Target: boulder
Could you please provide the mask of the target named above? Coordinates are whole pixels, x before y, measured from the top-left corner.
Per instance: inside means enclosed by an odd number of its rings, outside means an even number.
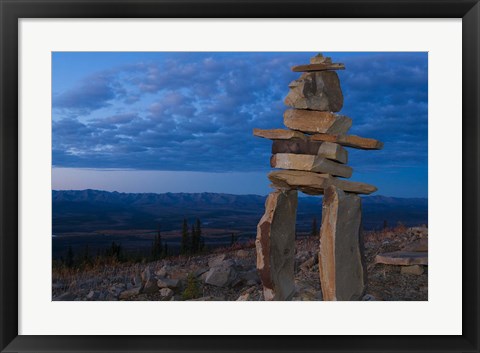
[[[252,286],[260,283],[261,282],[257,270],[253,270],[249,271],[240,273],[239,277],[246,283],[246,285]]]
[[[157,287],[160,288],[178,288],[180,283],[181,282],[177,279],[161,278],[160,277],[157,281]]]
[[[117,297],[119,296],[121,292],[122,292],[126,289],[126,285],[120,283],[116,283],[114,284],[108,288],[109,293],[114,296]],[[138,287],[141,288],[141,286]]]
[[[285,126],[291,129],[306,133],[311,133],[313,134],[318,133],[341,134],[346,134],[352,125],[352,119],[345,116],[336,114],[329,112],[307,110],[295,109],[289,109],[284,112],[284,122]]]
[[[320,279],[323,297],[325,301],[352,301],[361,300],[364,294],[366,286],[366,269],[363,251],[363,240],[361,230],[361,200],[359,196],[347,193],[334,186],[329,186],[325,191],[322,208],[322,223],[320,231],[320,240],[319,263]]]
[[[159,288],[156,281],[152,279],[151,278],[148,282],[147,281],[143,287],[141,292],[147,294],[152,294],[157,292]]]
[[[143,284],[147,283],[150,280],[151,276],[150,268],[148,265],[141,274],[141,279]]]
[[[250,254],[250,252],[246,250],[242,249],[235,251],[235,256],[238,258],[245,259],[243,258],[248,258]]]
[[[158,277],[165,277],[169,274],[168,273],[166,266],[163,266],[163,267],[155,271],[155,275]]]
[[[209,268],[214,267],[221,265],[221,263],[225,260],[226,256],[226,254],[221,254],[219,255],[209,259],[208,264]]]
[[[257,227],[256,247],[257,255],[257,268],[263,285],[263,289],[265,300],[290,300],[295,292],[294,277],[295,249],[295,230],[297,203],[297,192],[293,190],[283,192],[278,190],[269,194],[265,204],[265,212]]]
[[[171,279],[181,280],[187,277],[190,272],[190,270],[184,265],[179,265],[183,267],[172,267],[170,271],[168,272],[170,280]]]
[[[140,294],[141,288],[142,287],[135,287],[124,291],[120,293],[119,298],[119,299],[124,300],[129,299]]]
[[[136,287],[137,286],[141,286],[142,284],[142,278],[138,273],[133,276],[131,281],[132,285]]]
[[[232,283],[236,278],[236,271],[230,266],[217,266],[211,268],[207,273],[205,277],[205,283],[219,287],[226,287]]]
[[[74,301],[77,297],[73,293],[67,292],[53,298],[53,301]]]
[[[246,293],[241,295],[235,300],[238,301],[248,301],[250,298],[250,294],[248,293]]]
[[[93,290],[89,292],[86,297],[89,300],[98,300],[100,296],[101,293],[98,291],[93,291]]]
[[[219,266],[223,266],[223,267],[227,266],[228,267],[235,267],[236,265],[236,261],[232,259],[226,259],[219,264],[220,265],[215,266],[215,267]]]
[[[279,153],[271,156],[271,167],[276,168],[293,170],[308,171],[327,174],[349,178],[352,176],[353,170],[351,167],[335,162],[320,156],[307,155],[301,154]]]
[[[401,271],[402,274],[407,274],[418,275],[416,276],[421,275],[424,273],[424,269],[423,266],[417,265],[412,265],[410,266],[402,266]]]
[[[159,290],[159,293],[162,301],[167,301],[171,299],[173,297],[174,293],[172,289],[168,288],[163,288]]]
[[[207,281],[206,280],[206,278],[208,274],[209,269],[207,269],[207,271],[203,273],[199,276],[199,279],[203,282]]]
[[[144,270],[141,274],[141,284],[135,283],[138,282],[138,278],[136,276],[134,285],[136,287],[140,285],[141,291],[143,293],[147,294],[156,293],[158,290],[158,286],[157,288],[156,282],[151,273],[150,267],[146,266]]]
[[[208,271],[210,269],[207,267],[202,267],[200,268],[199,268],[194,271],[194,275],[195,277],[199,277]]]
[[[319,72],[303,73],[299,79],[292,81],[289,85],[290,90],[284,102],[288,106],[298,109],[304,109],[336,112],[340,111],[343,106],[343,96],[338,76],[336,72],[332,71],[317,71]]]
[[[374,296],[370,294],[365,294],[362,299],[362,301],[377,301],[377,298]]]

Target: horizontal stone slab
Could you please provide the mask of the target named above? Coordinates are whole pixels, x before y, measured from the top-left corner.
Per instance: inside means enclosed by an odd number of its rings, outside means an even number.
[[[349,178],[351,177],[353,170],[351,167],[329,160],[323,157],[303,154],[298,154],[280,153],[278,154],[274,154],[271,159],[271,164],[272,168],[276,168],[293,170],[308,171],[327,174]]]
[[[292,67],[291,70],[294,72],[309,72],[315,71],[336,70],[343,70],[345,69],[345,65],[341,63],[320,63],[318,64],[311,64],[297,65]]]
[[[318,133],[341,134],[346,134],[352,125],[352,120],[348,117],[329,112],[295,109],[289,109],[284,112],[284,122],[285,126],[291,129],[307,133],[311,133],[313,134]]]
[[[354,135],[343,135],[321,134],[317,134],[310,137],[314,141],[318,141],[331,142],[350,147],[369,150],[370,149],[374,149],[378,150],[383,148],[383,143],[377,140],[369,138],[365,138]]]
[[[323,142],[297,139],[291,140],[273,140],[272,147],[272,154],[281,153],[308,154],[311,155],[317,155]]]
[[[298,131],[282,129],[253,129],[253,135],[273,140],[285,140],[298,139],[315,141],[336,143],[345,146],[361,149],[383,149],[383,142],[369,138],[365,138],[354,135],[340,135],[324,134],[306,135]]]
[[[294,139],[309,140],[309,137],[302,133],[295,131],[291,130],[279,129],[261,129],[255,128],[253,131],[253,135],[256,136],[273,140],[289,140]]]
[[[328,186],[333,185],[344,191],[359,194],[370,194],[378,190],[375,186],[359,182],[355,182],[339,179],[328,174],[321,174],[312,172],[288,170],[283,170],[279,171],[273,171],[267,176],[271,182],[273,187],[283,189],[297,189],[307,194],[314,195],[319,195],[324,193],[324,191]]]
[[[375,259],[375,263],[394,265],[401,265],[405,266],[414,265],[428,265],[428,252],[414,252],[399,251],[395,252],[378,254]]]

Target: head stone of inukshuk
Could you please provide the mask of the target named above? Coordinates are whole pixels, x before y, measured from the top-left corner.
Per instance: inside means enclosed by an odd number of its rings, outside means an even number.
[[[265,212],[257,227],[256,247],[257,257],[257,269],[263,285],[264,300],[291,300],[296,294],[295,271],[295,228],[298,191],[311,195],[323,195],[322,220],[318,258],[322,300],[360,300],[364,293],[366,284],[366,273],[363,255],[363,244],[361,232],[361,200],[358,194],[369,194],[377,190],[373,185],[348,180],[354,171],[348,165],[348,152],[345,147],[369,150],[381,149],[383,145],[380,141],[347,134],[352,125],[352,118],[337,113],[343,108],[343,96],[337,71],[345,69],[342,63],[333,63],[331,59],[320,54],[310,59],[310,64],[294,66],[291,71],[302,73],[300,77],[289,84],[289,92],[284,101],[289,108],[284,113],[283,122],[287,129],[254,130],[254,135],[272,140],[271,167],[277,169],[268,175],[274,189],[266,199]]]

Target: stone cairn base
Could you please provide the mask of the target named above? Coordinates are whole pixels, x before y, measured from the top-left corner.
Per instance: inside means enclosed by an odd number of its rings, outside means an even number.
[[[295,293],[294,270],[295,248],[295,228],[298,190],[310,195],[323,195],[322,220],[320,231],[319,270],[323,299],[327,301],[347,301],[360,300],[364,294],[366,283],[366,269],[364,260],[361,219],[361,200],[358,194],[369,194],[377,190],[373,185],[345,180],[352,176],[353,169],[347,165],[348,153],[344,147],[363,149],[380,149],[384,146],[380,141],[346,134],[352,125],[352,118],[337,114],[343,106],[343,96],[336,70],[345,68],[343,64],[333,62],[319,54],[310,60],[310,64],[294,66],[291,71],[302,72],[301,77],[289,84],[290,90],[284,103],[291,108],[284,112],[284,124],[288,129],[254,130],[254,135],[273,140],[270,167],[282,170],[272,171],[268,176],[275,190],[268,196],[265,206],[265,213],[258,224],[256,241],[257,267],[262,281],[265,300],[290,300]]]

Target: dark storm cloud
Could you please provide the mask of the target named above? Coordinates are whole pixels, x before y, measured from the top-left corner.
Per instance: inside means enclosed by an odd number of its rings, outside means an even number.
[[[53,159],[56,166],[103,168],[124,168],[168,170],[215,171],[242,171],[265,170],[269,168],[270,141],[252,137],[252,128],[282,128],[283,100],[288,92],[288,83],[300,75],[290,71],[290,66],[307,61],[312,54],[306,53],[177,53],[167,55],[163,61],[134,64],[91,75],[76,86],[54,98],[54,110],[59,117],[53,124]],[[350,116],[354,122],[351,133],[385,141],[385,149],[381,151],[352,151],[349,158],[353,167],[361,171],[425,164],[427,160],[427,54],[403,53],[374,53],[356,56],[339,53],[332,58],[346,64],[347,70],[339,72],[345,99],[343,114]],[[111,113],[99,114],[100,109],[112,109]]]

